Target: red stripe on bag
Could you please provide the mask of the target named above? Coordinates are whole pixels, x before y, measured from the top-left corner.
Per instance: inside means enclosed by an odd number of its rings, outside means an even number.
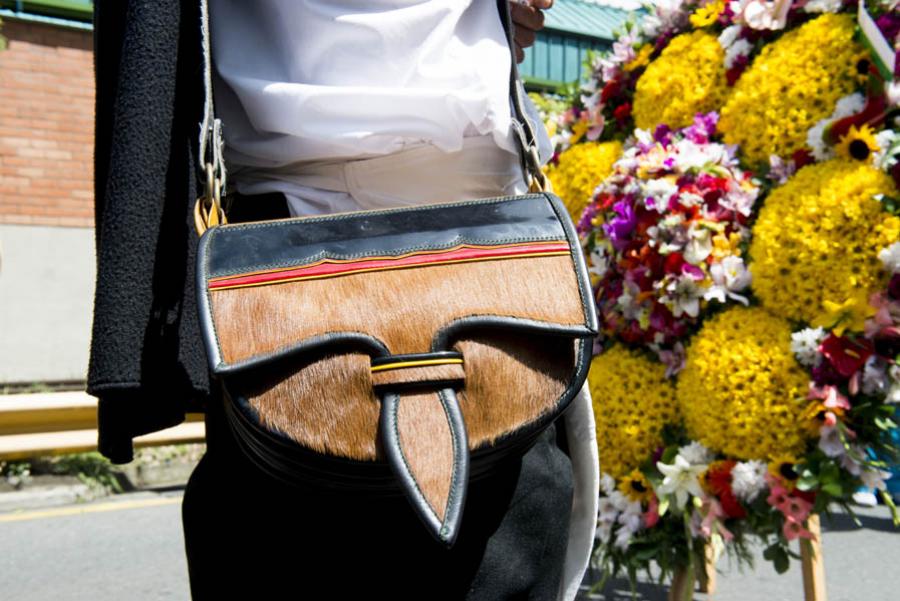
[[[401,268],[448,263],[546,255],[561,255],[570,253],[568,241],[550,241],[544,242],[490,246],[463,245],[442,251],[417,252],[393,257],[369,257],[365,259],[347,261],[327,259],[311,264],[292,268],[217,277],[209,279],[208,284],[210,290],[228,288],[250,286],[305,279],[323,278],[369,271]]]

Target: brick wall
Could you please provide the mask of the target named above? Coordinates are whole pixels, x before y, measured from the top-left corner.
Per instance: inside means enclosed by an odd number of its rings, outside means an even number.
[[[2,32],[8,43],[7,49],[0,52],[0,223],[93,227],[93,162],[94,87],[92,32],[4,18]]]

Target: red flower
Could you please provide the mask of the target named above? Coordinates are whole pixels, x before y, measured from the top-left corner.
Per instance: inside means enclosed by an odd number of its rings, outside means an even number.
[[[718,495],[719,500],[724,511],[729,518],[735,518],[740,519],[746,517],[747,513],[736,497],[729,489]]]
[[[682,267],[685,262],[683,255],[677,252],[673,252],[668,254],[665,261],[665,265],[664,269],[667,274],[671,274],[680,275],[682,271]]]
[[[615,95],[619,92],[620,86],[620,82],[618,78],[616,78],[606,84],[601,92],[601,102],[605,104]]]
[[[632,106],[630,103],[625,103],[618,106],[614,111],[613,115],[615,119],[621,123],[628,119],[631,114]]]
[[[861,338],[854,340],[844,337],[839,337],[831,334],[821,343],[821,351],[831,364],[843,377],[848,378],[862,368],[868,359],[873,354],[874,349],[871,341]]]
[[[803,148],[796,151],[795,152],[792,157],[797,169],[799,169],[807,165],[814,163],[815,159],[809,150],[805,148]]]

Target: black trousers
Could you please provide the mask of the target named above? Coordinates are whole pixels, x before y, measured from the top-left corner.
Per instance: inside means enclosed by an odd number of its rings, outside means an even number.
[[[240,454],[220,408],[212,408],[207,414],[207,450],[189,479],[184,495],[182,513],[186,553],[193,601],[224,599],[440,599],[492,601],[519,599],[550,601],[556,599],[566,547],[573,489],[571,460],[556,442],[556,425],[550,427],[524,457],[492,480],[470,484],[458,541],[450,551],[439,546],[425,530],[404,498],[361,501],[351,496],[319,498],[302,493],[265,475]]]
[[[405,498],[372,499],[323,497],[305,494],[264,474],[242,455],[225,420],[221,397],[209,406],[206,417],[207,450],[189,479],[184,495],[182,513],[186,553],[193,601],[228,599],[417,599],[484,601],[514,600],[555,601],[565,556],[573,491],[573,474],[560,419],[544,433],[527,453],[490,480],[470,483],[458,540],[451,550],[443,549],[425,530]]]

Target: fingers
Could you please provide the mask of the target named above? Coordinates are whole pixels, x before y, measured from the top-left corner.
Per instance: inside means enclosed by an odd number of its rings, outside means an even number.
[[[524,61],[525,56],[523,48],[517,43],[515,43],[515,47],[516,63],[520,63]]]
[[[514,39],[523,48],[529,47],[533,45],[536,37],[536,31],[529,29],[520,28],[516,27],[514,33]]]
[[[544,23],[544,15],[542,11],[535,7],[522,5],[511,1],[510,6],[512,19],[516,30],[527,29],[533,32],[542,28]],[[545,2],[548,1],[552,4],[552,0],[540,0]]]

